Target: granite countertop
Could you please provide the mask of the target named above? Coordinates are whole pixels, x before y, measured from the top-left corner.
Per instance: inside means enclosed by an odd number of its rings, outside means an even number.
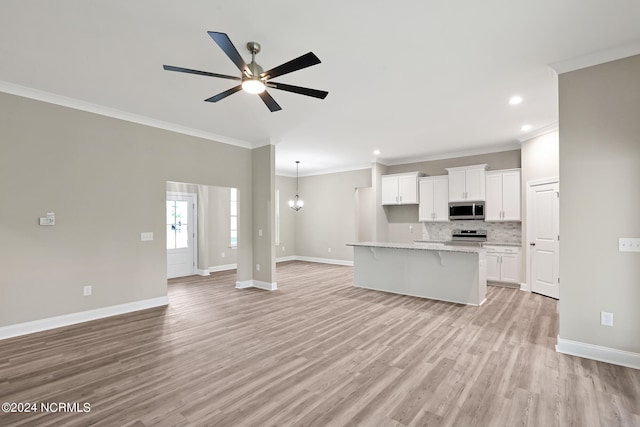
[[[426,250],[437,251],[452,252],[475,253],[483,252],[486,250],[480,247],[462,246],[455,246],[436,244],[439,243],[445,243],[443,242],[438,242],[435,244],[427,242],[403,243],[372,242],[360,242],[358,243],[348,243],[347,246],[369,247],[376,248],[404,249],[415,250]]]
[[[514,242],[494,241],[488,241],[484,243],[483,244],[483,245],[496,246],[504,246],[517,247],[521,247],[523,243],[519,242]]]
[[[522,245],[521,242],[498,241],[497,241],[487,241],[483,242],[483,246],[489,245],[490,246],[500,246],[519,247]],[[444,244],[450,242],[450,240],[414,240],[414,242],[419,243]]]

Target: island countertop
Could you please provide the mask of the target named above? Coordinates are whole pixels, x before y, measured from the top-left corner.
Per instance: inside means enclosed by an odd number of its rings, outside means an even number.
[[[412,243],[399,243],[377,242],[359,242],[357,243],[348,243],[347,246],[362,247],[378,248],[401,249],[418,250],[439,251],[454,252],[475,253],[484,252],[487,250],[481,247],[448,245],[435,243],[424,243],[420,242]]]

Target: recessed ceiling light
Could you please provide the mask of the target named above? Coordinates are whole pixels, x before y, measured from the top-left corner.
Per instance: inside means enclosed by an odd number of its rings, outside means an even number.
[[[522,97],[515,95],[517,96],[512,96],[509,100],[509,104],[512,105],[516,105],[520,104],[523,100]]]
[[[521,130],[527,132],[525,131],[530,131],[532,128],[532,126],[528,124],[521,126]]]
[[[375,154],[376,156],[381,154],[380,150],[374,150],[373,152],[374,156]]]

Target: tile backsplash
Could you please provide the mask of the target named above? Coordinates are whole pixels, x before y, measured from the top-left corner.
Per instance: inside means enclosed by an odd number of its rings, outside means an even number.
[[[463,221],[439,222],[435,222],[423,223],[422,240],[441,240],[446,241],[451,239],[453,229],[487,230],[487,240],[490,242],[515,243],[520,243],[522,239],[522,222],[486,222],[477,220],[473,220]]]

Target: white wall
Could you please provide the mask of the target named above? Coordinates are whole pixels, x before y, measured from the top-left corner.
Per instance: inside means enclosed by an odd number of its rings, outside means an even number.
[[[522,228],[521,266],[522,276],[522,282],[525,283],[530,264],[527,255],[529,248],[526,234],[527,226],[527,206],[526,202],[527,192],[527,182],[550,178],[559,177],[559,135],[558,131],[554,131],[523,142],[521,146],[522,157],[521,178],[521,206]],[[562,243],[559,248],[562,250]]]
[[[618,251],[618,237],[640,237],[640,119],[640,55],[559,75],[560,123],[560,233],[561,237],[560,266],[560,339],[567,340],[636,353],[636,360],[640,362],[640,253],[622,253]],[[600,311],[613,312],[614,327],[600,326]]]

